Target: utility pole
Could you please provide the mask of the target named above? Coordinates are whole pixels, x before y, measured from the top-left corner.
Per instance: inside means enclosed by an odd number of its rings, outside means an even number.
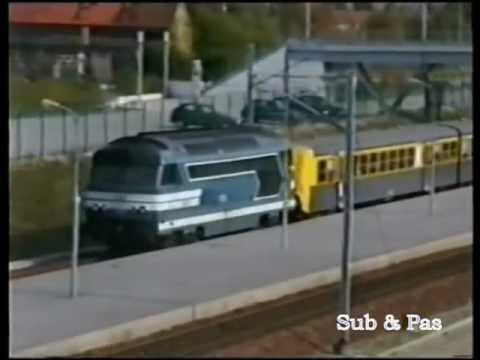
[[[306,2],[305,5],[305,40],[310,40],[311,34],[311,4],[310,2]]]
[[[345,185],[344,208],[344,224],[342,258],[342,265],[341,269],[342,276],[341,280],[342,288],[342,314],[351,314],[351,273],[350,268],[352,245],[353,247],[354,221],[354,206],[355,202],[354,195],[354,153],[356,145],[356,101],[357,75],[355,70],[352,72],[348,82],[349,86],[349,119],[346,130],[346,149],[344,181]],[[342,337],[339,344],[341,353],[344,347],[350,342],[350,332],[348,330],[342,333]]]
[[[160,129],[166,124],[165,117],[165,103],[168,90],[169,82],[169,72],[170,50],[170,33],[166,30],[163,37],[163,51],[164,55],[163,66],[163,90],[161,102],[161,118]]]
[[[140,97],[143,93],[143,82],[144,72],[143,68],[144,58],[144,31],[138,31],[137,34],[137,93],[138,99],[140,102]]]
[[[428,3],[424,2],[422,4],[422,41],[426,41],[427,39],[427,35],[428,17]]]

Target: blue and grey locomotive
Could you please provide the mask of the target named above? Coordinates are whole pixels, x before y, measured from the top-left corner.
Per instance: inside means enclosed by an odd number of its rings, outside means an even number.
[[[285,200],[283,196],[284,173],[283,156],[288,156],[287,144],[278,137],[262,131],[239,127],[232,129],[201,131],[171,131],[144,133],[115,140],[94,154],[90,181],[82,197],[88,230],[92,237],[112,247],[161,244],[172,236],[182,238],[192,234],[198,238],[202,238],[249,228],[278,221],[285,201],[290,209],[296,203],[290,198]]]

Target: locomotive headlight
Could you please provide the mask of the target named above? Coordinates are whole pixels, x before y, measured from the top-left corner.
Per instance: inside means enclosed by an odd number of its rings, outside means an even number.
[[[292,191],[295,187],[295,182],[292,178],[290,181],[290,188]]]

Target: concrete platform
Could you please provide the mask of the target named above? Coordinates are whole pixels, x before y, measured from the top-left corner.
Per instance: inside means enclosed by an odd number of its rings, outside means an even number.
[[[10,281],[11,325],[11,353],[15,356],[51,356],[66,355],[145,335],[175,325],[218,314],[259,301],[271,300],[293,292],[338,280],[341,255],[343,214],[337,214],[289,225],[289,250],[281,249],[281,227],[253,231],[203,242],[80,267],[80,284],[79,297],[73,300],[69,298],[69,270],[64,270],[29,278]],[[354,273],[381,267],[416,256],[471,243],[473,196],[471,187],[437,194],[435,215],[430,217],[428,196],[355,211],[355,236],[353,249]]]
[[[432,333],[424,336],[416,340],[402,345],[380,355],[382,357],[424,357],[441,358],[464,357],[472,357],[473,353],[473,318],[470,316],[446,328],[441,331]]]

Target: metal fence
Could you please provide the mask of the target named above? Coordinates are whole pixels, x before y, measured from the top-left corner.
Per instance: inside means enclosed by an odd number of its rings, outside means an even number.
[[[74,118],[66,112],[40,113],[35,116],[15,116],[9,119],[9,158],[11,162],[23,159],[43,159],[50,156],[66,155],[74,149]],[[165,103],[165,119],[162,120],[161,101],[146,102],[141,109],[132,109],[124,108],[119,110],[109,109],[99,110],[82,113],[80,119],[80,150],[86,152],[92,151],[119,137],[133,135],[142,131],[157,131],[163,126],[170,125],[169,119],[173,109],[186,100],[168,99]],[[216,111],[229,115],[239,121],[241,120],[241,111],[246,103],[246,93],[238,91],[200,98],[200,102],[213,105]],[[451,90],[445,94],[444,105],[465,110],[467,116],[471,116],[472,102],[471,85]],[[378,103],[370,98],[358,102],[359,115],[370,115],[379,110]],[[403,104],[404,109],[417,109],[423,106],[423,93],[409,97]]]
[[[75,150],[74,127],[74,118],[68,112],[41,112],[34,115],[24,116],[20,115],[12,116],[9,120],[9,158],[11,162],[23,159],[43,159],[47,157],[65,155]],[[113,140],[124,136],[133,135],[143,131],[155,131],[170,125],[170,117],[172,112],[182,101],[175,99],[168,99],[165,103],[164,119],[162,120],[161,101],[144,103],[143,107],[139,109],[126,108],[118,109],[107,109],[84,112],[80,114],[80,137],[79,142],[80,150],[84,152],[92,151]],[[239,120],[241,110],[245,104],[245,95],[231,94],[227,96],[203,97],[201,103],[212,104],[216,110],[227,114]]]

